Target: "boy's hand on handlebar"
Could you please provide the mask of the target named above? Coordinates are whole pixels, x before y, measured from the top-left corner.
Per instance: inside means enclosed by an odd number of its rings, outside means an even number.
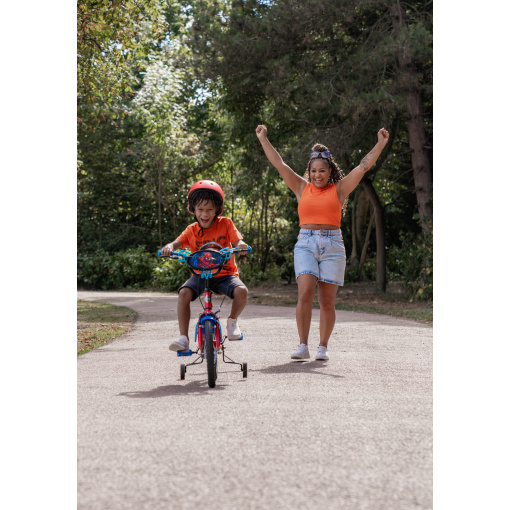
[[[161,256],[165,256],[169,257],[171,256],[173,251],[180,249],[182,246],[181,242],[176,239],[172,242],[165,245],[161,250]]]
[[[171,245],[172,244],[164,246],[161,250],[161,255],[164,256],[169,256],[171,255],[173,250],[173,246]]]
[[[236,247],[239,251],[238,250],[239,255],[246,255],[248,252],[249,245],[248,245],[242,241],[239,241],[236,246]]]

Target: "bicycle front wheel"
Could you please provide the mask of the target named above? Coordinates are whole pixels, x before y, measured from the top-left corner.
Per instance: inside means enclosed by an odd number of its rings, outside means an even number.
[[[214,388],[217,376],[217,353],[214,344],[213,322],[210,320],[206,320],[204,324],[204,331],[203,338],[205,346],[205,354],[207,366],[208,380],[208,384],[210,388]]]

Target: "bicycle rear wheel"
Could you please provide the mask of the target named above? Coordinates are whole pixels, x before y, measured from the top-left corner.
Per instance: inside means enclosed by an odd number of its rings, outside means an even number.
[[[204,324],[204,332],[203,336],[205,347],[205,354],[207,365],[208,380],[208,384],[210,388],[214,388],[217,376],[217,355],[214,344],[213,324],[211,320],[206,320]]]

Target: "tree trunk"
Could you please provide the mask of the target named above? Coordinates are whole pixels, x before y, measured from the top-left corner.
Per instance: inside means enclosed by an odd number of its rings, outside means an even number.
[[[374,210],[372,212],[367,229],[363,246],[360,258],[360,262],[358,274],[358,278],[365,281],[366,277],[364,269],[364,265],[366,260],[371,233],[374,221],[375,215]]]
[[[430,167],[428,155],[425,148],[426,140],[422,114],[421,111],[421,99],[417,90],[408,93],[407,102],[408,111],[407,122],[413,169],[415,188],[417,197],[418,209],[422,230],[424,234],[430,231],[432,224],[432,187]]]
[[[269,251],[269,243],[268,220],[269,196],[269,189],[267,186],[262,192],[262,216],[263,222],[262,226],[263,244],[262,270],[265,273],[267,266]]]
[[[359,194],[357,191],[353,198],[352,205],[351,231],[352,244],[352,248],[350,258],[350,263],[352,267],[357,268],[359,267],[359,260],[360,256],[357,249],[356,236],[356,222],[357,198]]]
[[[355,219],[356,223],[355,230],[357,253],[361,253],[364,245],[365,237],[367,229],[367,220],[370,201],[366,193],[363,188],[359,188],[359,193],[357,199],[356,215]]]
[[[372,181],[365,176],[361,181],[361,183],[369,198],[374,210],[376,230],[376,281],[377,289],[382,292],[385,292],[386,288],[386,264],[385,243],[384,220],[384,210],[373,186]]]
[[[426,139],[422,108],[422,102],[419,89],[419,81],[415,66],[411,56],[408,37],[398,48],[398,63],[402,76],[402,81],[407,104],[407,114],[406,118],[412,161],[414,180],[420,220],[423,233],[429,232],[432,226],[432,179],[430,163],[426,148]],[[401,33],[403,28],[407,29],[408,25],[405,11],[401,5],[400,0],[396,1],[391,7],[394,27]]]

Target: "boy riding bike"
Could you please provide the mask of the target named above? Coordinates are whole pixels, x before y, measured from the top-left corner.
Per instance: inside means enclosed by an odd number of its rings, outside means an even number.
[[[188,211],[195,215],[196,222],[188,226],[175,241],[166,245],[161,251],[162,256],[171,255],[172,251],[182,248],[190,248],[193,253],[209,243],[218,243],[222,248],[227,247],[248,248],[241,235],[230,218],[222,217],[224,198],[224,194],[221,187],[213,181],[201,180],[193,185],[188,194]],[[223,294],[232,299],[231,313],[227,319],[227,337],[231,340],[241,340],[243,336],[238,324],[237,319],[247,304],[248,289],[240,279],[235,261],[232,257],[227,262],[220,273],[210,280],[210,287],[214,292]],[[179,289],[177,310],[180,334],[179,338],[170,344],[169,349],[173,351],[189,350],[189,343],[190,303],[200,295],[204,288],[204,280],[193,274]],[[246,250],[239,253],[245,254]]]

